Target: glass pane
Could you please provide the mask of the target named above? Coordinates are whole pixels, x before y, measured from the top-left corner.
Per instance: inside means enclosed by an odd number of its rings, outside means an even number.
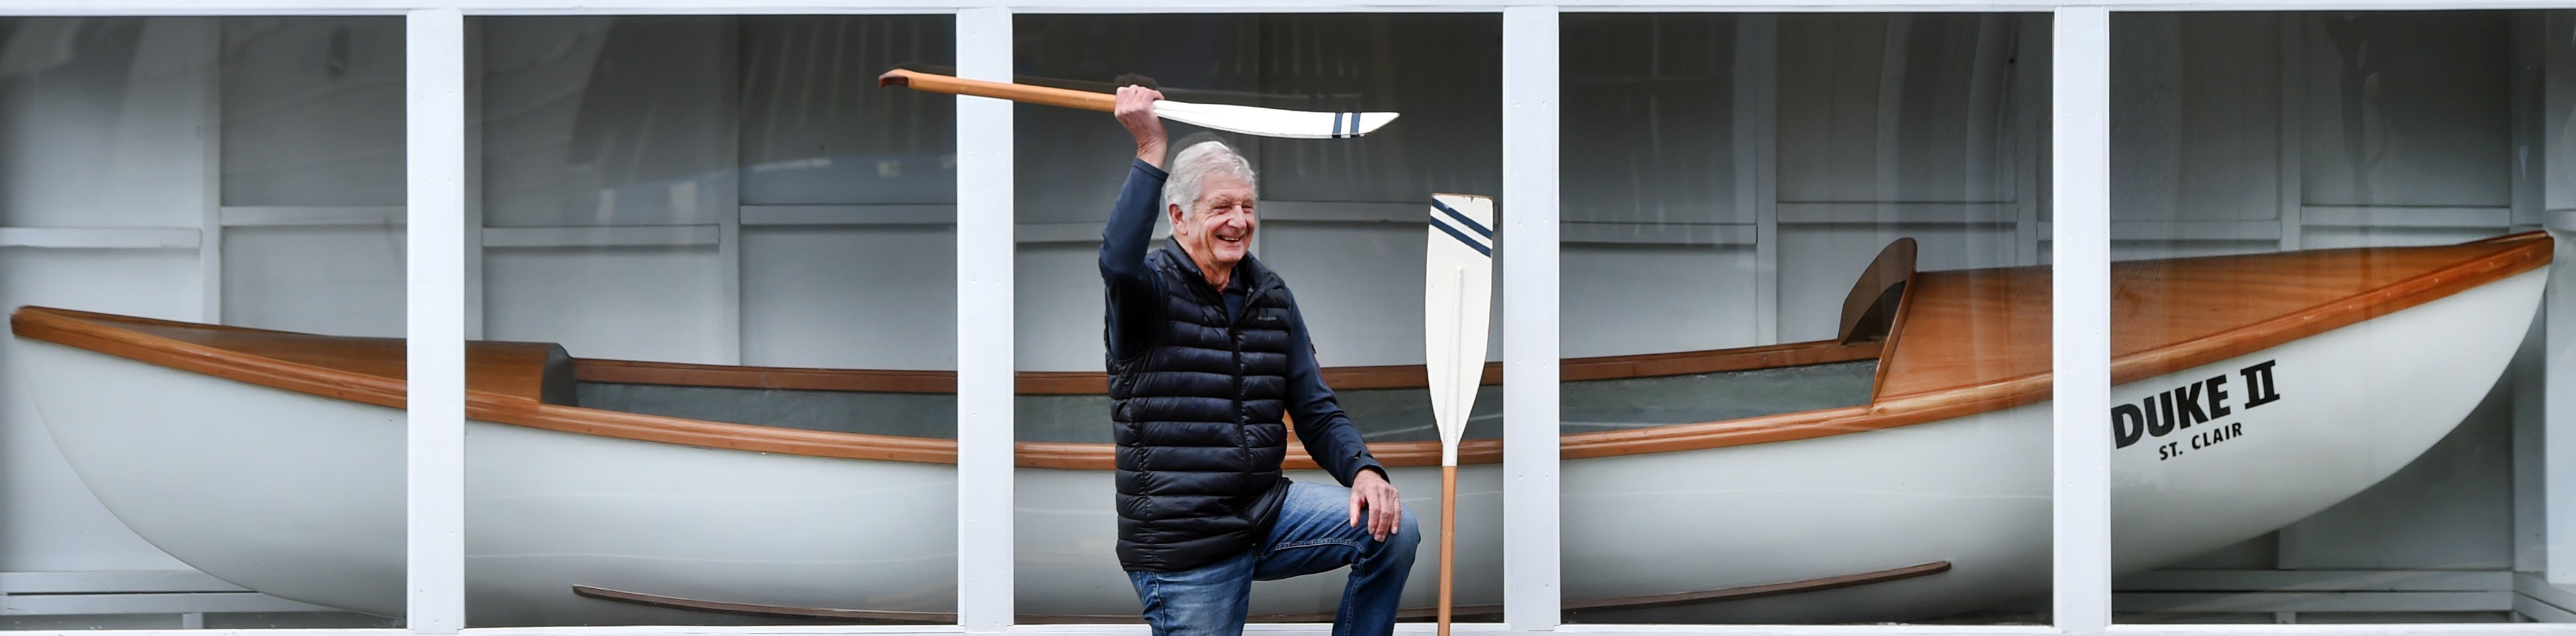
[[[812,16],[498,17],[469,19],[483,192],[480,340],[470,373],[481,394],[467,431],[467,611],[469,626],[955,623],[956,553],[953,109],[945,99],[875,86],[875,74],[898,62],[942,63],[953,54],[953,20],[944,16]]]
[[[2567,25],[2535,12],[2117,14],[2112,24],[2113,348],[2113,548],[2117,620],[2142,622],[2486,622],[2570,616],[2563,610],[2522,614],[2525,600],[2566,594],[2516,596],[2516,570],[2537,570],[2538,492],[2541,368],[2535,322],[2553,246],[2539,227],[2543,46],[2563,52]]]
[[[1428,339],[1426,258],[1488,269],[1495,215],[1462,198],[1449,202],[1488,231],[1457,222],[1455,238],[1426,226],[1435,193],[1495,196],[1500,182],[1500,19],[1487,15],[1031,15],[1017,19],[1015,64],[1022,82],[1109,92],[1123,73],[1147,75],[1170,101],[1309,111],[1322,128],[1265,130],[1325,137],[1371,119],[1329,113],[1395,111],[1402,117],[1360,138],[1296,138],[1224,132],[1166,119],[1170,152],[1218,139],[1243,158],[1241,165],[1154,154],[1178,184],[1196,181],[1176,231],[1158,170],[1139,170],[1136,139],[1109,114],[1023,103],[1017,107],[1018,329],[1018,608],[1021,622],[1138,622],[1144,606],[1135,572],[1160,575],[1236,567],[1221,580],[1285,577],[1250,584],[1250,622],[1331,622],[1350,582],[1368,579],[1375,607],[1404,621],[1429,621],[1436,606],[1441,478],[1439,428],[1427,383],[1426,340],[1457,343],[1459,378],[1483,378],[1472,407],[1451,422],[1462,430],[1455,602],[1464,621],[1498,621],[1501,586],[1500,376],[1474,368],[1500,352],[1499,295],[1466,301],[1495,287],[1447,279],[1447,306],[1492,314],[1490,321],[1450,320]],[[1386,539],[1350,530],[1351,484],[1383,473],[1401,503],[1377,508],[1413,515],[1418,539]],[[1112,306],[1132,308],[1135,345],[1121,344],[1120,394],[1111,394],[1105,315]],[[1245,284],[1237,321],[1227,324],[1212,270]],[[1151,579],[1169,609],[1224,595],[1183,590],[1167,576]],[[1113,305],[1103,283],[1132,273],[1136,286]],[[1378,473],[1343,461],[1363,448],[1384,469]],[[1258,200],[1249,212],[1219,210],[1228,197]],[[1118,206],[1123,183],[1141,188],[1132,210]],[[1305,344],[1283,322],[1289,307],[1302,319]],[[1274,476],[1271,452],[1284,452],[1287,483]],[[1103,231],[1121,238],[1104,257]],[[1185,106],[1157,111],[1186,118]]]
[[[1562,17],[1562,562],[1565,620],[1577,623],[2047,623],[2050,619],[2051,450],[2048,256],[2044,230],[2050,19],[2033,14],[1571,14]]]
[[[49,630],[210,628],[399,627],[404,585],[404,224],[404,23],[400,17],[0,18],[0,304],[13,310],[13,341],[0,356],[0,531],[0,628]]]

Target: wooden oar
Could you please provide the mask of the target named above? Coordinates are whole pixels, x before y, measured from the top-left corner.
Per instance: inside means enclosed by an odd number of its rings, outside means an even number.
[[[1394,112],[1317,112],[1216,104],[1200,104],[1162,100],[1155,102],[1154,112],[1162,118],[1213,129],[1252,135],[1292,138],[1345,138],[1361,136],[1376,130],[1400,116]],[[965,79],[896,68],[879,77],[880,86],[903,86],[929,92],[996,98],[1021,102],[1113,113],[1115,98],[1113,94],[1009,83]]]
[[[1426,370],[1435,418],[1442,440],[1442,476],[1437,634],[1450,636],[1452,603],[1458,451],[1485,365],[1490,316],[1493,234],[1492,199],[1483,196],[1435,193],[1430,212],[1426,258],[1425,329]]]

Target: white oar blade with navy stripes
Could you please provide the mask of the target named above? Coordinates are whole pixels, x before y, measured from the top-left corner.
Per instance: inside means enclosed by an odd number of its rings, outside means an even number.
[[[1357,137],[1374,131],[1397,118],[1400,114],[1393,112],[1316,112],[1218,104],[1197,104],[1164,100],[1155,102],[1154,111],[1161,118],[1229,132],[1262,136],[1290,138],[1344,138]]]
[[[1426,258],[1425,325],[1426,366],[1435,419],[1443,441],[1443,466],[1456,466],[1457,450],[1474,402],[1486,359],[1491,307],[1492,254],[1494,246],[1493,202],[1490,197],[1456,194],[1435,194],[1430,212]]]

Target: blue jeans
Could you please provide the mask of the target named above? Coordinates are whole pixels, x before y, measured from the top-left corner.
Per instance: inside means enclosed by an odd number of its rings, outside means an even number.
[[[1324,572],[1348,565],[1352,570],[1333,624],[1333,636],[1378,636],[1391,635],[1420,537],[1412,512],[1402,511],[1398,532],[1380,542],[1349,523],[1349,490],[1339,486],[1293,482],[1267,539],[1244,554],[1197,569],[1179,572],[1127,572],[1143,604],[1143,615],[1156,636],[1236,636],[1242,633],[1248,610],[1251,583]]]

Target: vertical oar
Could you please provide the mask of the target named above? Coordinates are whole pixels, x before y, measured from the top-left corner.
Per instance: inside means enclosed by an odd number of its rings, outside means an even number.
[[[1493,232],[1493,205],[1489,196],[1436,194],[1431,204],[1426,257],[1425,320],[1426,372],[1435,418],[1443,442],[1437,635],[1449,636],[1451,626],[1458,450],[1484,369],[1490,320]]]

